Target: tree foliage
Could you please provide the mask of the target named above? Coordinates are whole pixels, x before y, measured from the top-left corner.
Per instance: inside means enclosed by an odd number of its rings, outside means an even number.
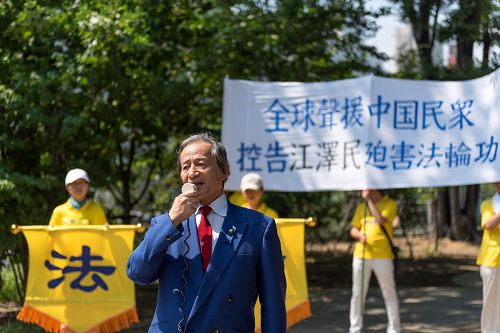
[[[402,20],[411,24],[413,33],[417,46],[417,62],[411,50],[404,58],[403,71],[396,76],[414,78],[452,80],[470,79],[484,75],[497,68],[500,62],[500,55],[494,52],[494,46],[500,46],[498,23],[500,19],[499,2],[495,0],[390,0],[398,6],[398,11]],[[479,185],[471,185],[464,187],[434,188],[434,202],[431,206],[438,210],[429,214],[435,221],[435,236],[447,236],[453,239],[473,241],[478,238],[476,231],[478,206],[480,195]],[[448,68],[439,63],[435,63],[432,57],[432,49],[437,41],[443,41],[456,44],[457,52],[457,63],[455,67]],[[474,57],[473,50],[475,44],[482,46],[483,61],[479,64]],[[416,63],[421,64],[418,71],[411,65]],[[466,200],[459,200],[462,196]]]
[[[10,235],[7,230],[11,224],[46,224],[54,207],[66,199],[63,180],[67,170],[79,166],[90,173],[92,189],[101,201],[112,223],[132,223],[146,218],[153,213],[165,211],[179,184],[175,164],[175,150],[180,139],[191,133],[208,129],[218,134],[220,130],[223,80],[225,76],[242,79],[318,81],[351,77],[373,69],[369,65],[369,59],[384,59],[383,55],[363,42],[377,30],[373,20],[384,12],[366,10],[364,1],[296,1],[233,1],[79,0],[6,0],[0,2],[0,216],[2,229],[1,255],[25,253],[22,238]],[[288,215],[334,214],[323,206],[308,205],[306,196],[286,207]],[[317,194],[325,204],[332,194]]]
[[[401,19],[411,25],[413,36],[417,45],[417,52],[420,62],[420,72],[425,79],[430,79],[434,78],[435,69],[436,65],[432,62],[432,52],[436,41],[438,25],[438,17],[445,1],[441,0],[390,0],[398,6]]]
[[[484,75],[500,65],[500,55],[495,47],[500,46],[500,33],[498,28],[500,20],[500,3],[496,0],[389,0],[396,5],[397,11],[402,21],[411,24],[413,36],[417,45],[418,62],[420,66],[420,74],[409,73],[416,77],[426,79],[459,80],[468,79]],[[432,51],[437,42],[443,42],[455,44],[457,49],[457,66],[450,69],[435,61],[432,57]],[[482,47],[482,60],[479,64],[473,56],[474,45]],[[406,73],[397,73],[401,76]]]

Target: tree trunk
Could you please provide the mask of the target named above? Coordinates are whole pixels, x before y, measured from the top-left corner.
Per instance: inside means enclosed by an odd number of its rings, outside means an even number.
[[[482,0],[460,0],[460,7],[462,22],[457,23],[457,65],[460,70],[465,71],[473,66],[473,50],[474,42],[478,36],[480,27],[481,26],[480,17],[481,11],[479,2]]]
[[[439,240],[438,232],[438,228],[437,205],[437,192],[435,192],[433,198],[427,202],[427,227],[429,235],[430,235],[434,245],[434,249],[433,250],[435,254],[438,250],[438,238]]]
[[[451,228],[450,229],[450,238],[453,240],[462,240],[461,225],[460,200],[460,186],[454,186],[449,188],[450,215]]]
[[[448,236],[450,223],[450,212],[449,197],[447,188],[443,188],[436,191],[436,208],[437,230],[437,236],[440,237]]]
[[[484,24],[484,29],[482,41],[483,45],[483,52],[482,67],[483,69],[487,69],[489,65],[489,57],[490,49],[492,44],[492,40],[490,35],[489,30],[488,24]]]
[[[476,213],[479,190],[478,185],[470,185],[462,188],[458,186],[450,187],[450,213],[451,219],[450,238],[454,240],[471,241],[475,241],[477,236],[475,230]],[[465,190],[465,196],[465,200],[461,200],[460,195],[464,192],[460,190]],[[463,201],[463,206],[461,203]]]
[[[436,220],[437,222],[436,211],[436,199],[435,197],[427,201],[426,205],[427,233],[433,237],[437,234],[437,227]]]
[[[122,205],[123,211],[123,224],[131,224],[132,220],[132,218],[130,213],[132,208],[131,206],[130,183],[130,170],[122,170],[122,195],[123,201]]]
[[[440,0],[436,1],[432,0],[419,1],[418,8],[418,12],[409,13],[410,15],[413,33],[416,42],[421,68],[424,78],[428,79],[432,78],[433,72],[432,50],[434,45],[435,35],[435,29],[431,27],[430,22],[432,11],[435,8],[435,13],[434,18],[436,18],[440,8],[441,2]]]
[[[468,223],[469,221],[469,227],[468,225],[470,231],[469,236],[469,240],[474,242],[478,240],[478,235],[476,231],[476,226],[478,222],[477,220],[477,216],[479,201],[480,185],[469,185],[465,188],[467,189],[466,196],[466,203],[465,210]]]
[[[473,41],[469,41],[463,38],[457,38],[457,62],[458,68],[462,70],[463,71],[465,71],[473,66],[473,46],[474,42]]]

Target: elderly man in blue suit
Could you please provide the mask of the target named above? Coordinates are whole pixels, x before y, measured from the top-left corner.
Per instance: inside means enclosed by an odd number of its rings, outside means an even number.
[[[165,332],[225,333],[236,332],[253,333],[255,328],[253,310],[258,296],[261,303],[261,323],[262,333],[286,333],[285,280],[283,258],[274,220],[258,212],[233,205],[226,198],[223,192],[224,184],[231,173],[225,147],[206,132],[188,137],[180,146],[178,160],[178,166],[183,183],[191,183],[196,186],[176,197],[169,212],[154,218],[144,240],[130,256],[127,267],[127,275],[138,284],[149,284],[159,280],[159,287],[156,311],[148,332]]]

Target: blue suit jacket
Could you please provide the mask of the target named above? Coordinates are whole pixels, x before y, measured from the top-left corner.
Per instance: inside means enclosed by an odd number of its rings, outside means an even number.
[[[233,332],[254,333],[254,306],[258,295],[261,303],[261,325],[263,333],[286,333],[286,319],[285,296],[286,285],[282,254],[274,220],[258,212],[233,205],[228,202],[228,211],[206,272],[203,271],[197,235],[196,223],[194,215],[175,228],[167,213],[154,218],[144,240],[133,252],[128,262],[127,275],[138,284],[149,284],[159,279],[159,287],[156,311],[149,332],[162,332],[175,333],[179,323],[184,327],[184,331],[197,333],[214,332],[226,333]]]

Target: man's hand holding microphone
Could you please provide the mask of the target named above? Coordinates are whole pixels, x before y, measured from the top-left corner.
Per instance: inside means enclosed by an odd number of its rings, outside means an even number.
[[[180,223],[188,218],[195,213],[199,205],[198,198],[198,194],[196,185],[192,183],[184,183],[182,187],[181,193],[175,198],[171,208],[168,214],[174,225],[177,227]]]

